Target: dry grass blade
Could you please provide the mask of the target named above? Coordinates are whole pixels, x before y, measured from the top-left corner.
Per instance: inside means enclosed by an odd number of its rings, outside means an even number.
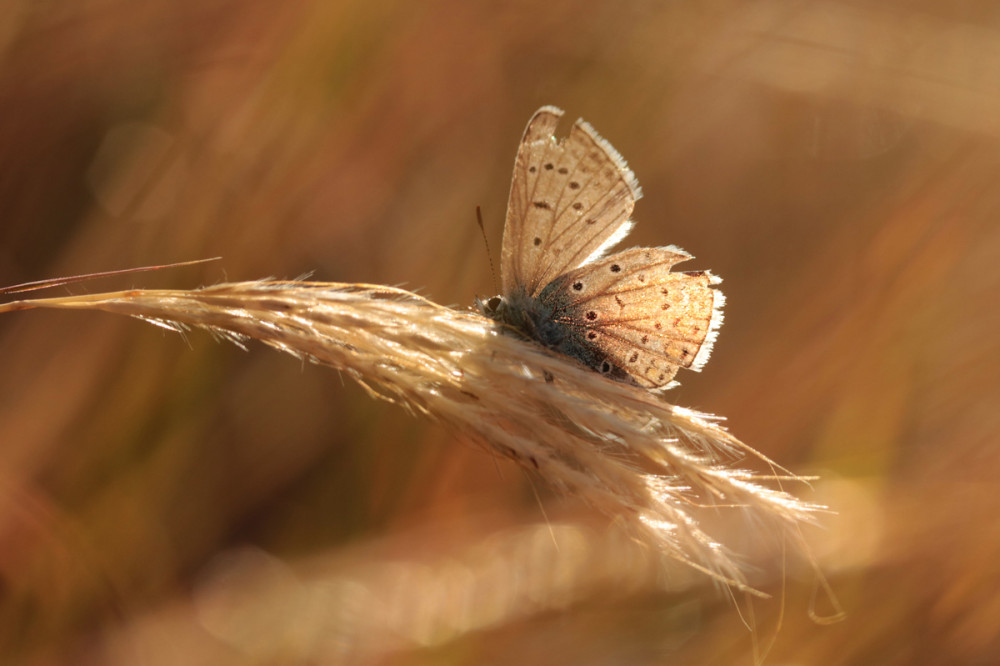
[[[704,532],[696,515],[704,508],[732,508],[749,512],[755,520],[786,532],[808,518],[817,507],[802,502],[780,489],[780,481],[796,478],[788,474],[764,476],[731,467],[734,459],[751,454],[774,469],[774,465],[712,422],[711,418],[665,402],[657,394],[613,381],[534,344],[501,334],[493,322],[475,313],[450,310],[404,290],[372,285],[283,281],[259,281],[218,285],[198,290],[144,290],[20,301],[0,306],[0,312],[34,308],[93,309],[129,315],[172,329],[203,328],[237,343],[253,338],[302,358],[346,372],[374,395],[394,401],[457,428],[479,443],[534,470],[557,489],[577,495],[597,509],[618,519],[640,540],[727,583],[747,589],[744,576],[723,545]]]

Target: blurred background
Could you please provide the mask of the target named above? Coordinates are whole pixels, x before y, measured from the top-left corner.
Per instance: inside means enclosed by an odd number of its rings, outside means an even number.
[[[524,125],[536,107],[553,103],[590,122],[629,160],[645,192],[628,245],[679,245],[696,256],[684,269],[710,269],[725,279],[726,320],[712,360],[701,374],[682,372],[668,401],[725,416],[734,434],[796,473],[821,476],[802,496],[833,508],[806,537],[847,618],[829,626],[812,618],[833,612],[809,566],[789,565],[786,575],[753,579],[775,599],[753,604],[754,634],[729,598],[708,580],[636,565],[643,556],[610,538],[608,522],[443,428],[369,396],[347,378],[251,343],[248,353],[196,331],[185,337],[102,313],[24,312],[0,317],[0,651],[6,664],[303,663],[468,664],[753,663],[754,650],[774,640],[767,664],[983,664],[1000,662],[1000,347],[1000,10],[994,2],[797,2],[792,0],[601,3],[188,0],[38,2],[9,0],[0,5],[0,284],[222,255],[222,262],[73,286],[72,292],[200,285],[273,276],[400,285],[461,309],[496,291],[474,212],[480,204],[496,262],[514,154]],[[743,525],[722,538],[754,566],[755,526]]]

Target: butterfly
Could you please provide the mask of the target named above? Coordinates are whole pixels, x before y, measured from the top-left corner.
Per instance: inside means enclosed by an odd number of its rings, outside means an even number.
[[[524,336],[576,360],[613,379],[653,390],[668,386],[680,367],[699,370],[708,359],[722,321],[723,294],[713,287],[721,280],[707,271],[673,272],[671,267],[693,257],[676,246],[631,248],[605,257],[606,252],[624,238],[632,227],[630,216],[641,191],[635,176],[619,153],[587,123],[578,119],[565,139],[557,140],[553,134],[564,111],[550,105],[536,111],[525,129],[515,161],[502,244],[501,263],[502,294],[479,303],[482,313]]]

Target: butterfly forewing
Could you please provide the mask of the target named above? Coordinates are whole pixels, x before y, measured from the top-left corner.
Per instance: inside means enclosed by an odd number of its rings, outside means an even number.
[[[566,139],[555,141],[554,132],[563,112],[555,107],[542,107],[531,119],[524,133],[515,163],[504,233],[501,266],[504,295],[510,295],[520,289],[530,296],[535,296],[552,280],[584,262],[621,238],[628,229],[628,219],[641,193],[634,176],[618,153],[586,123],[577,120]]]
[[[552,308],[552,318],[567,328],[567,336],[555,346],[562,352],[582,360],[601,372],[651,388],[663,387],[672,379],[679,367],[699,368],[708,358],[721,318],[722,293],[712,288],[719,280],[707,272],[671,272],[671,266],[691,256],[675,247],[661,248],[636,248],[621,252],[560,276],[543,290],[538,300]]]

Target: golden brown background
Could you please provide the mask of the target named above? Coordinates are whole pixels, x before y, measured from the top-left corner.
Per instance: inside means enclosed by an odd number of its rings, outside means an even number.
[[[1000,662],[1000,345],[1000,11],[995,2],[589,2],[299,2],[192,0],[5,1],[0,7],[0,283],[222,255],[221,263],[76,286],[73,291],[203,284],[271,276],[402,285],[459,308],[494,290],[474,211],[481,204],[493,253],[498,254],[512,160],[524,124],[538,105],[554,104],[588,120],[629,160],[645,190],[628,245],[678,244],[725,279],[726,325],[705,373],[683,373],[668,400],[728,417],[730,430],[791,470],[822,476],[809,497],[837,510],[807,535],[848,617],[827,627],[808,618],[814,575],[788,575],[783,625],[778,601],[754,604],[761,643],[777,633],[768,664],[924,664]],[[517,524],[544,520],[531,485],[520,471],[396,406],[372,400],[348,379],[252,344],[248,354],[198,331],[184,337],[100,313],[26,312],[0,318],[0,653],[4,664],[335,663],[338,659],[406,664],[575,663],[752,663],[752,639],[727,597],[707,582],[681,591],[619,594],[599,589],[424,640],[399,639],[413,623],[393,612],[431,597],[454,618],[464,613],[435,577],[398,587],[400,598],[341,635],[395,647],[343,654],[323,643],[324,631],[281,652],[233,636],[272,638],[267,622],[224,628],[205,600],[233,560],[265,560],[281,577],[301,562],[407,566],[412,552],[438,548],[424,560],[438,563]],[[536,486],[550,518],[588,513]],[[300,609],[299,630],[330,609]],[[501,589],[532,573],[510,566]],[[762,581],[767,592],[782,595],[780,580]]]

